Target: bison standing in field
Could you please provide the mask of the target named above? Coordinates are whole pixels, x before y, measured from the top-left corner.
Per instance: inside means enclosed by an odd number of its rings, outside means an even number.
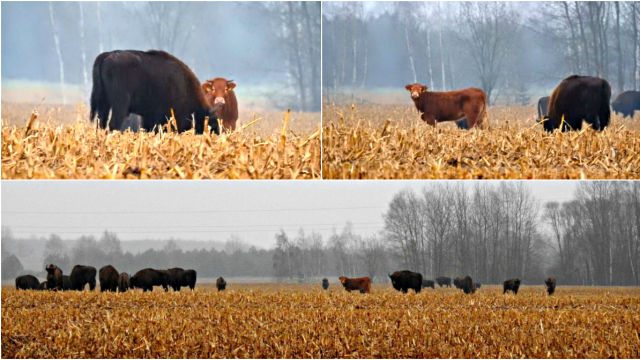
[[[503,282],[503,294],[508,293],[506,292],[510,291],[517,295],[519,288],[520,284],[520,280],[517,278],[513,279],[510,279]]]
[[[407,293],[409,289],[413,289],[417,293],[421,292],[422,284],[422,274],[406,270],[402,271],[397,271],[392,274],[388,274],[389,277],[392,283],[393,288],[404,293]]]
[[[342,284],[346,291],[350,292],[356,290],[361,292],[359,293],[369,293],[371,285],[371,279],[368,277],[352,278],[348,278],[344,276],[340,276],[339,279],[340,283]]]
[[[130,278],[128,273],[124,272],[123,272],[119,274],[118,284],[118,288],[119,292],[126,292],[130,287]]]
[[[207,81],[201,85],[207,101],[213,108],[215,114],[218,119],[222,119],[222,122],[225,129],[235,130],[238,117],[238,105],[234,90],[237,84],[232,80],[228,80],[224,78],[219,77]]]
[[[197,272],[192,269],[188,269],[184,271],[182,276],[180,285],[183,286],[188,287],[192,290],[194,290],[196,284],[197,278]]]
[[[132,112],[142,117],[142,127],[149,132],[167,123],[174,113],[177,124],[177,130],[181,132],[191,129],[195,124],[195,132],[201,135],[205,130],[205,118],[209,118],[209,125],[215,133],[219,133],[216,116],[206,99],[198,79],[188,66],[169,53],[157,50],[143,51],[129,50],[123,51],[118,50],[99,54],[96,58],[93,67],[93,86],[91,96],[91,120],[98,118],[100,127],[115,130],[121,129],[123,122]],[[109,110],[112,116],[109,122]]]
[[[435,279],[437,283],[440,287],[446,286],[447,287],[451,287],[452,280],[448,277],[440,276],[441,277],[436,277],[436,279]]]
[[[180,291],[183,286],[189,287],[192,291],[194,289],[196,282],[197,275],[196,271],[191,269],[187,270],[180,268],[173,268],[166,270],[169,278],[169,284],[174,291]]]
[[[459,90],[444,92],[438,92],[428,91],[428,86],[418,83],[414,83],[405,86],[405,89],[409,91],[412,99],[417,109],[421,114],[421,119],[434,127],[437,122],[450,121],[457,121],[462,118],[466,118],[464,126],[459,122],[457,122],[458,127],[467,128],[471,129],[477,126],[480,128],[488,128],[488,122],[486,108],[486,96],[483,90],[476,88],[470,88]]]
[[[107,291],[116,292],[118,287],[119,275],[118,271],[111,265],[106,265],[99,270],[99,274],[100,290],[102,292]]]
[[[611,104],[613,111],[617,113],[621,113],[623,117],[633,117],[635,111],[640,111],[640,91],[624,91],[617,96]]]
[[[31,275],[24,275],[16,277],[15,281],[15,285],[17,290],[38,290],[40,286],[40,282],[39,281],[35,276]]]
[[[459,281],[460,290],[461,288],[465,294],[470,294],[475,293],[476,289],[476,287],[471,277],[467,275]]]
[[[545,281],[546,289],[549,296],[554,294],[553,293],[555,292],[556,284],[556,278],[554,277],[548,277]]]
[[[580,130],[584,119],[595,130],[603,130],[609,125],[610,117],[610,103],[611,89],[609,83],[605,80],[597,77],[573,75],[561,81],[559,85],[554,89],[549,101],[549,109],[548,116],[543,121],[543,126],[545,130],[550,132],[560,127],[562,131],[573,130]]]
[[[432,280],[423,280],[422,285],[423,288],[425,288],[429,287],[433,289],[435,289],[435,282]]]
[[[327,278],[323,278],[322,281],[322,287],[325,291],[326,290],[329,288],[329,282]]]
[[[144,292],[153,290],[153,286],[162,286],[165,291],[168,291],[168,287],[170,282],[169,276],[166,270],[159,270],[148,268],[139,271],[133,275],[130,279],[130,288],[141,288]]]
[[[72,270],[70,276],[72,290],[82,291],[88,283],[90,291],[92,291],[96,288],[96,276],[97,272],[95,268],[96,267],[80,265],[75,265]]]
[[[218,291],[224,291],[226,288],[227,283],[223,277],[219,277],[216,281],[216,287]]]
[[[47,273],[47,279],[48,289],[53,290],[63,290],[63,277],[62,270],[53,264],[48,264],[45,269]]]

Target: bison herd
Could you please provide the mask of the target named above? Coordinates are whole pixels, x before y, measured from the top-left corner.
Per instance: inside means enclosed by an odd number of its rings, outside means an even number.
[[[98,275],[101,292],[124,292],[130,289],[141,289],[145,292],[152,291],[154,286],[160,286],[166,291],[171,288],[175,291],[180,291],[182,287],[195,288],[197,277],[196,271],[191,269],[173,268],[165,270],[160,270],[148,268],[140,270],[132,276],[125,272],[119,273],[113,265],[106,265],[97,272],[95,267],[79,265],[74,266],[69,276],[63,274],[62,270],[54,264],[50,264],[45,267],[47,274],[46,280],[41,283],[35,276],[31,275],[18,276],[15,280],[16,288],[20,290],[54,290],[58,291],[69,290],[83,291],[88,284],[90,290],[94,290],[96,286],[96,275]],[[226,282],[221,276],[216,283],[218,290],[223,291],[226,287]]]
[[[589,76],[572,75],[562,80],[555,88],[550,96],[540,98],[537,105],[539,121],[543,124],[543,128],[549,132],[559,129],[563,131],[580,130],[584,121],[595,130],[603,130],[609,125],[611,110],[621,114],[625,117],[632,117],[636,110],[640,111],[640,91],[625,91],[621,93],[611,102],[611,87],[605,79]],[[488,126],[488,122],[486,118],[486,95],[481,89],[473,88],[444,92],[438,92],[428,91],[427,86],[417,83],[405,85],[417,109],[421,114],[421,119],[434,127],[437,122],[448,121],[455,121],[458,127],[468,129],[476,127],[484,128]]]
[[[456,288],[461,290],[466,294],[473,294],[481,287],[480,283],[474,282],[470,276],[458,277],[452,280],[451,278],[442,276],[438,277],[434,280],[423,279],[422,274],[406,270],[402,270],[388,275],[390,279],[392,286],[395,290],[405,293],[412,289],[417,294],[424,288],[430,288],[435,289],[435,283],[440,287],[451,287],[452,282]],[[370,293],[371,280],[369,277],[349,278],[342,276],[338,279],[348,292],[356,290],[362,293]],[[520,280],[516,278],[507,280],[503,282],[503,295],[509,291],[517,295],[520,285]],[[555,291],[556,283],[555,277],[549,277],[544,281],[548,295],[552,295]],[[330,286],[326,278],[322,280],[322,287],[326,290]]]

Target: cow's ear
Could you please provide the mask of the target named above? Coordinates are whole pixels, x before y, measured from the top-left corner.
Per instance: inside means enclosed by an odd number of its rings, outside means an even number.
[[[231,90],[235,88],[236,87],[236,83],[234,82],[228,82],[227,85],[227,89]]]
[[[412,87],[413,84],[409,84],[405,86],[405,88],[406,90],[411,91]]]

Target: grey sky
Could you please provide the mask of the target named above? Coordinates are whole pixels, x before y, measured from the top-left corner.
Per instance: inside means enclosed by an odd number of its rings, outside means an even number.
[[[407,187],[419,191],[431,181],[2,181],[2,225],[10,227],[16,237],[41,236],[57,233],[68,239],[74,239],[83,234],[98,236],[105,230],[115,231],[122,241],[137,239],[177,239],[226,241],[233,233],[252,245],[263,247],[273,247],[275,234],[281,226],[292,236],[301,226],[306,232],[317,231],[327,240],[335,227],[339,232],[347,221],[353,222],[355,232],[364,235],[374,234],[381,229],[383,222],[381,216],[394,194]],[[565,201],[571,199],[576,181],[529,181],[528,185],[540,201]],[[470,186],[473,181],[465,181],[466,186]]]

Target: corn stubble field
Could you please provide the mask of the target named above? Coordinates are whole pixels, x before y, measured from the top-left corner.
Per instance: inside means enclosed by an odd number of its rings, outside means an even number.
[[[317,286],[263,284],[236,286],[220,294],[212,288],[198,288],[194,291],[144,293],[137,291],[122,293],[74,292],[19,292],[8,287],[2,289],[2,357],[68,358],[120,357],[163,358],[167,357],[282,358],[402,358],[459,357],[610,358],[636,358],[640,356],[640,288],[606,288],[560,287],[555,296],[547,297],[542,286],[523,287],[518,295],[503,295],[497,286],[485,286],[473,295],[465,295],[454,289],[428,289],[419,294],[404,295],[383,285],[374,286],[371,294],[348,293],[334,284],[326,293]]]
[[[400,179],[405,178],[448,179],[636,179],[640,177],[640,113],[633,119],[612,115],[611,126],[603,132],[596,132],[583,126],[584,131],[548,134],[534,121],[537,115],[535,106],[510,107],[500,106],[489,107],[488,114],[490,129],[482,131],[474,130],[468,131],[457,129],[453,122],[438,124],[435,129],[421,121],[418,113],[408,98],[406,105],[325,105],[323,109],[323,177],[331,179]]]
[[[124,131],[109,132],[96,129],[94,124],[88,121],[88,109],[83,105],[62,107],[48,106],[34,106],[2,103],[2,179],[183,179],[217,178],[232,179],[308,179],[320,177],[320,114],[264,111],[240,119],[237,131],[219,136],[213,135],[195,135],[192,131],[179,134],[174,132],[152,133]]]

